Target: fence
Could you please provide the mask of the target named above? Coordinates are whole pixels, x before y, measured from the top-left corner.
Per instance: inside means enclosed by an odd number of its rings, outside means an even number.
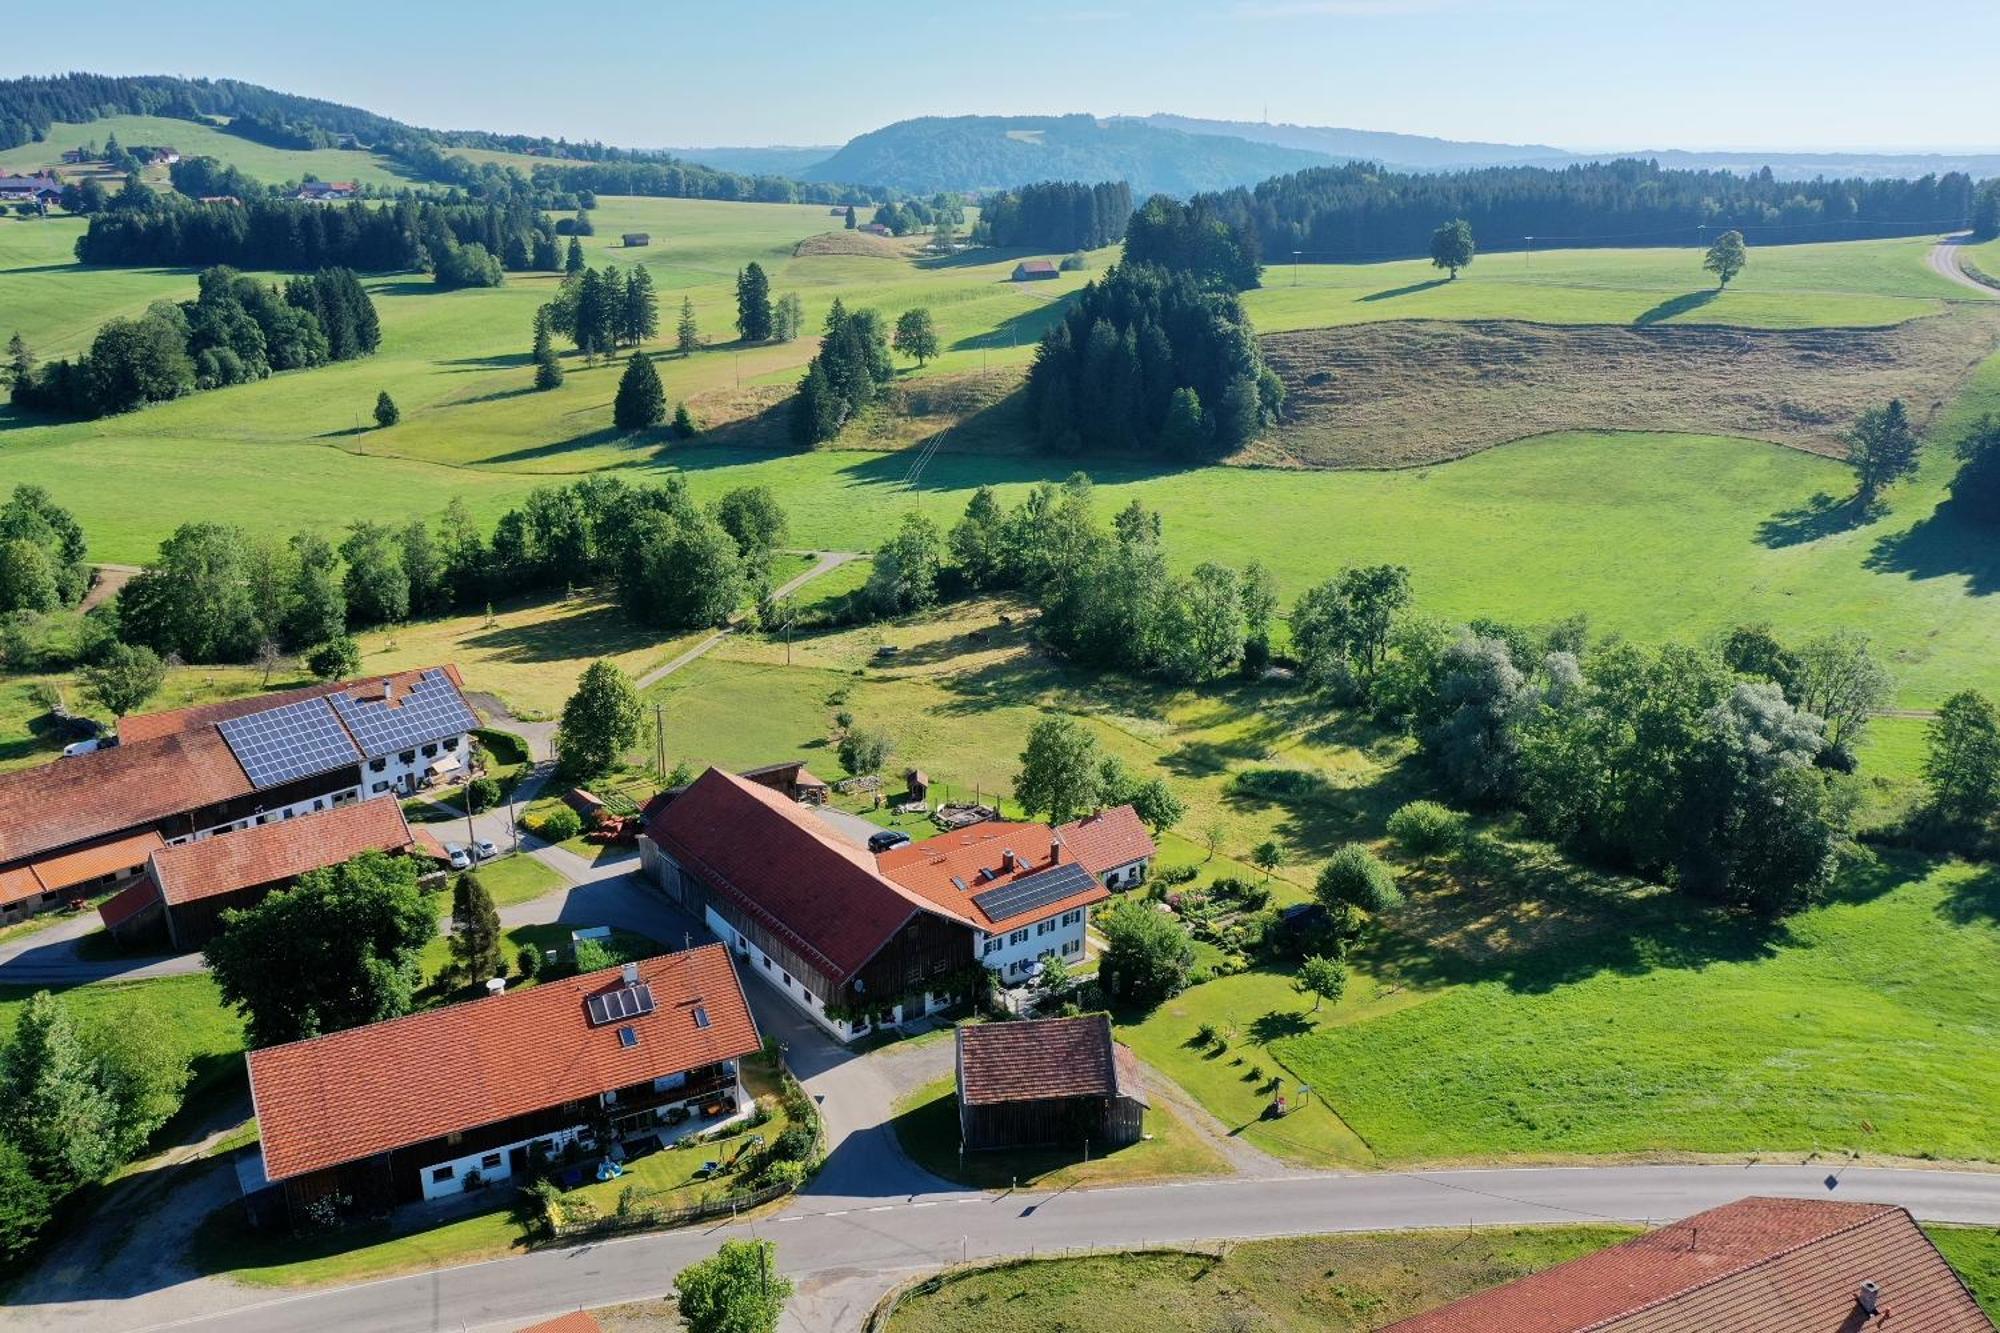
[[[619,1213],[570,1224],[555,1225],[550,1228],[552,1240],[563,1242],[594,1239],[635,1231],[673,1228],[724,1216],[732,1216],[777,1200],[799,1188],[800,1183],[777,1183],[697,1201],[692,1204],[668,1208],[639,1206]],[[811,1129],[811,1140],[806,1159],[810,1171],[816,1168],[826,1151],[824,1123],[818,1109],[781,1058],[777,1065],[786,1113]]]

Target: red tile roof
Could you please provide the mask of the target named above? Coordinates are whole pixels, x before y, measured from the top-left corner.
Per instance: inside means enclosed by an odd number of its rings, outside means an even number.
[[[1064,825],[1058,831],[1066,844],[1087,867],[1100,876],[1112,870],[1155,855],[1157,848],[1132,806],[1127,804],[1101,811]]]
[[[101,904],[98,909],[105,928],[116,928],[158,904],[160,900],[157,887],[149,877],[141,877]]]
[[[249,1052],[248,1065],[267,1178],[275,1181],[755,1052],[762,1043],[725,948],[712,944],[636,964],[655,997],[653,1013],[592,1028],[586,1013],[586,998],[622,984],[617,967],[447,1006],[339,1033]],[[620,1041],[619,1029],[630,1026],[639,1040],[629,1048]],[[700,1027],[692,1012],[699,1003],[710,1022]]]
[[[776,791],[712,767],[652,818],[647,834],[681,866],[788,943],[836,984],[849,980],[925,905],[877,872],[874,856],[841,840],[820,818]]]
[[[396,852],[412,846],[413,835],[395,798],[378,797],[158,850],[151,856],[150,873],[165,903],[178,905],[297,877],[313,869],[336,864],[368,851]]]
[[[16,869],[0,871],[0,907],[6,907],[31,897],[37,897],[44,891],[32,868],[25,866]]]
[[[119,736],[125,744],[212,725],[216,723],[300,701],[352,690],[357,694],[378,686],[383,679],[391,680],[399,693],[413,687],[426,671],[442,670],[462,692],[464,680],[455,664],[446,663],[440,667],[425,667],[340,681],[323,682],[290,690],[262,693],[154,713],[127,716],[119,721]]]
[[[1118,1060],[1108,1016],[1097,1014],[1078,1017],[962,1026],[957,1029],[957,1087],[966,1106],[1087,1096],[1143,1096],[1131,1059]]]
[[[139,744],[125,744],[0,775],[0,862],[18,861],[114,834],[126,833],[195,809],[249,794],[254,788],[218,731],[209,728],[156,737]]]
[[[144,865],[149,855],[167,845],[157,832],[149,830],[40,860],[33,864],[32,872],[44,891],[55,892]]]
[[[1748,1198],[1390,1326],[1381,1333],[1676,1333],[1763,1333],[1875,1333],[1991,1333],[1994,1327],[1908,1213],[1899,1207],[1812,1199]],[[1863,1281],[1876,1282],[1880,1295],[1878,1316],[1864,1320],[1856,1295]]]
[[[1034,877],[1050,869],[1060,859],[1074,859],[1095,875],[1099,870],[1075,855],[1066,845],[1057,853],[1056,836],[1045,824],[990,821],[885,851],[876,860],[881,873],[942,911],[990,933],[1003,931],[1109,898],[1109,891],[1093,879],[1088,888],[1005,918],[993,918],[980,908],[974,898],[992,889]],[[1004,867],[1004,854],[1010,850],[1017,855],[1013,870]]]

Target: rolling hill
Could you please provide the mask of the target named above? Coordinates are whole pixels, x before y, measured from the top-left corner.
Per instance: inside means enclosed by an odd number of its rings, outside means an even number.
[[[1040,180],[1127,180],[1138,195],[1160,192],[1181,195],[1251,184],[1266,178],[1330,162],[1325,154],[1218,135],[1194,134],[1132,122],[1102,121],[1084,113],[1049,117],[927,117],[897,122],[853,139],[832,156],[799,173],[804,180],[879,185],[920,193],[1006,188]]]

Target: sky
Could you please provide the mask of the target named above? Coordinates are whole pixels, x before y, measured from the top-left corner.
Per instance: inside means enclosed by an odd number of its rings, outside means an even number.
[[[1771,149],[2000,148],[2000,0],[1434,0],[1012,0],[1004,5],[781,0],[673,0],[569,7],[540,0],[348,0],[336,5],[260,0],[76,0],[10,7],[0,69],[6,77],[66,70],[231,77],[363,107],[423,127],[541,133],[636,147],[835,143],[892,121],[925,114],[1175,113],[1206,118],[1283,121],[1592,150],[1619,148]]]

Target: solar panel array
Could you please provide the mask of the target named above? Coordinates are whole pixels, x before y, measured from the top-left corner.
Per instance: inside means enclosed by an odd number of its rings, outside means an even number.
[[[222,721],[216,725],[255,788],[262,790],[359,762],[361,757],[324,698],[314,698]]]
[[[396,702],[357,699],[347,692],[332,696],[333,705],[367,757],[375,758],[407,750],[476,729],[478,722],[443,671],[429,670]]]
[[[1097,881],[1080,863],[1069,861],[1035,874],[974,896],[972,900],[992,921],[1005,920],[1089,890]]]
[[[650,1013],[654,1011],[654,999],[649,985],[642,983],[622,987],[590,996],[587,1001],[587,1010],[591,1026],[596,1027]]]

